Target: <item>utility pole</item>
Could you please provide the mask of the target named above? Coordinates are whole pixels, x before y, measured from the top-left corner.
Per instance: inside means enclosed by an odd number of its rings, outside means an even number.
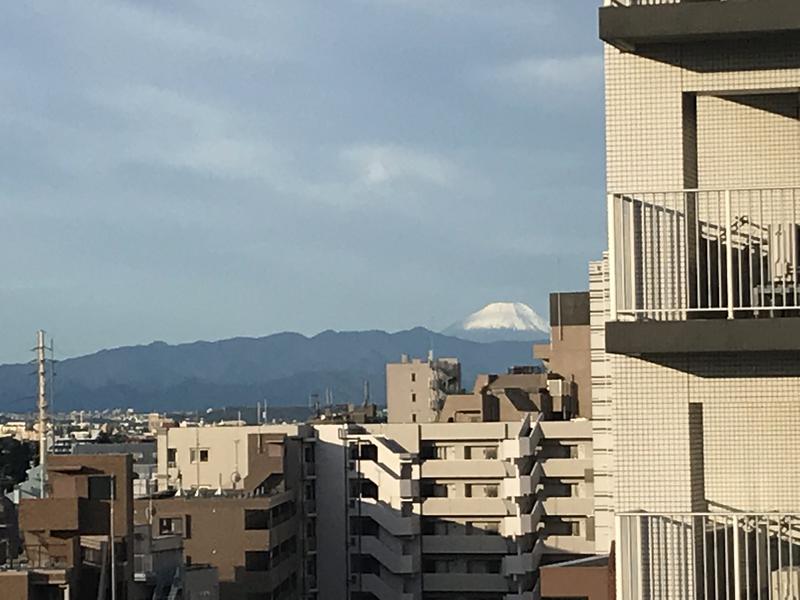
[[[116,494],[115,490],[116,484],[116,479],[115,475],[111,475],[110,480],[110,504],[109,511],[110,515],[109,519],[110,547],[111,560],[110,564],[111,584],[111,600],[116,600],[116,564],[115,541],[115,512],[114,508],[116,499]]]
[[[48,406],[47,401],[45,339],[45,333],[42,329],[37,332],[37,344],[36,348],[37,354],[38,398],[37,396],[39,440],[39,454],[41,474],[40,481],[40,498],[46,498],[47,466],[47,410]]]

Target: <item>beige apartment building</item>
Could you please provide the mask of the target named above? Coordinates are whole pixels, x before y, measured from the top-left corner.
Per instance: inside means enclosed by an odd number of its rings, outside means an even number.
[[[514,600],[537,598],[538,565],[593,553],[592,528],[592,487],[585,474],[591,469],[591,426],[587,421],[547,422],[532,413],[515,422],[492,422],[317,426],[318,494],[328,500],[319,507],[318,538],[320,554],[327,558],[319,564],[320,598],[439,599],[472,598]],[[336,553],[345,539],[347,554]]]
[[[431,422],[435,420],[436,416],[448,394],[458,394],[461,390],[461,371],[459,361],[454,358],[434,358],[432,351],[426,360],[413,358],[403,355],[399,363],[389,363],[386,367],[387,405],[390,422],[402,423]]]
[[[316,434],[310,425],[264,425],[251,426],[235,425],[177,427],[158,431],[158,471],[159,491],[151,497],[136,501],[136,523],[151,527],[153,535],[176,534],[182,537],[188,561],[213,565],[218,571],[220,600],[250,600],[254,598],[316,600],[319,586],[317,576]]]
[[[600,10],[600,36],[605,43],[608,253],[591,267],[595,484],[598,543],[606,548],[617,539],[617,597],[623,600],[674,598],[796,598],[800,593],[800,518],[800,444],[800,232],[800,4],[794,0],[610,0]]]

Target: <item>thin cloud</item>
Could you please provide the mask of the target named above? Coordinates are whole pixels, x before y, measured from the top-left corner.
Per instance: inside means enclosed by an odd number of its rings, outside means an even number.
[[[535,91],[545,88],[555,88],[561,91],[585,88],[587,82],[598,81],[602,76],[602,56],[593,54],[582,54],[582,55],[563,57],[530,57],[503,64],[481,68],[476,72],[475,77],[480,83],[495,86],[499,85],[517,92]]]
[[[340,155],[354,170],[357,181],[367,186],[378,186],[404,180],[420,181],[443,187],[450,187],[456,182],[459,170],[453,162],[442,156],[418,149],[395,145],[356,145],[344,149]]]

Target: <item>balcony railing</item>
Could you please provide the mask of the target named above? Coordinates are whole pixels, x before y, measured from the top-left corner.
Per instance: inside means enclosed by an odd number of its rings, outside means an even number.
[[[617,515],[617,599],[622,600],[664,600],[679,599],[718,600],[787,600],[800,598],[800,514],[768,513],[630,513]]]
[[[650,319],[673,320],[690,318],[775,316],[800,313],[800,189],[796,188],[726,190],[685,190],[673,192],[610,194],[608,202],[612,320]]]
[[[673,4],[678,4],[682,2],[697,2],[726,1],[724,0],[606,0],[605,5],[608,6],[619,7],[642,6]]]

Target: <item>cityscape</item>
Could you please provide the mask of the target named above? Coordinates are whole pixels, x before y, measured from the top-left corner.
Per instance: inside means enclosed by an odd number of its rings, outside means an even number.
[[[60,356],[58,341],[42,328],[30,332],[33,361],[0,364],[0,600],[800,600],[800,31],[798,0],[608,0],[579,6],[595,26],[604,59],[587,63],[604,81],[605,154],[591,157],[605,168],[605,191],[585,199],[595,207],[570,217],[587,223],[604,246],[571,276],[583,286],[547,290],[538,301],[498,300],[508,288],[489,289],[483,307],[461,317],[449,312],[446,324],[387,332],[375,329],[230,337],[212,342],[156,342]],[[567,254],[570,242],[544,213],[532,233]],[[498,201],[487,212],[483,236],[499,236],[511,213]],[[533,264],[526,272],[474,273],[478,285],[508,275],[516,279],[536,276]],[[446,292],[429,287],[430,272],[402,284],[434,297]],[[476,10],[502,13],[504,7],[463,1],[473,19]],[[382,162],[367,173],[376,181],[391,177]],[[436,161],[437,169],[424,175],[437,183],[449,168]],[[366,278],[354,286],[359,293],[382,283]],[[425,20],[448,5],[424,4]],[[419,175],[421,165],[405,156],[405,166]],[[387,264],[387,279],[404,279]],[[545,77],[534,68],[525,77]]]

